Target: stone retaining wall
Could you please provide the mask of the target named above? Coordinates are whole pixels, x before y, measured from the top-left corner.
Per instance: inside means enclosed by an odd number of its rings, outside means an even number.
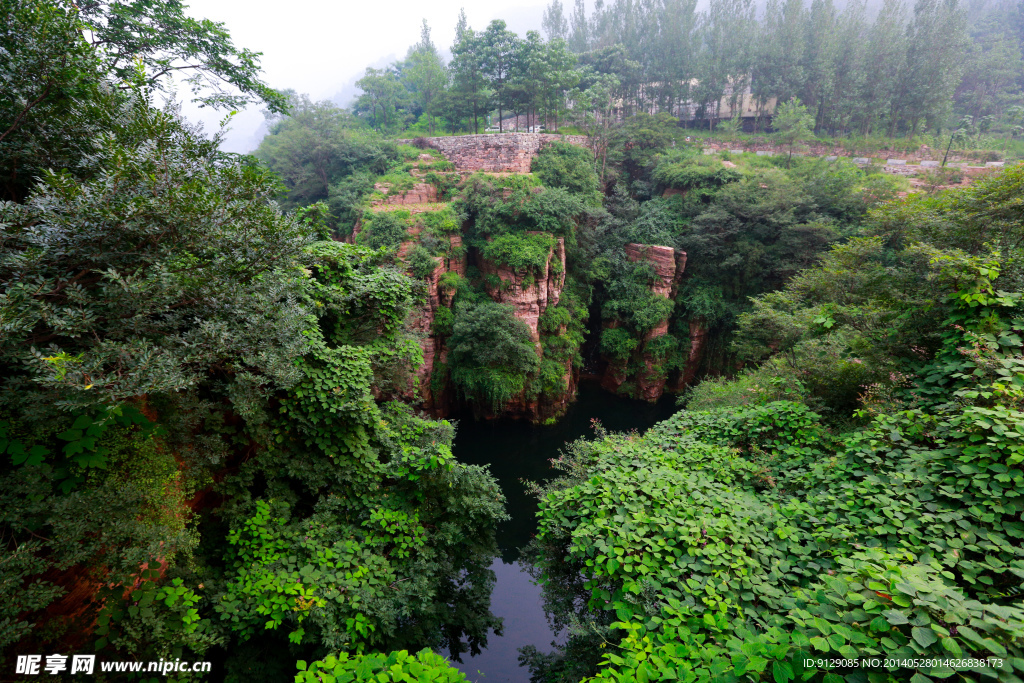
[[[705,150],[740,152],[752,152],[766,154],[788,155],[790,151],[789,146],[776,144],[769,141],[734,141],[730,142],[695,138],[696,142]],[[888,159],[903,159],[909,161],[935,160],[941,161],[945,155],[945,150],[937,150],[923,146],[915,151],[902,151],[882,150],[869,154],[865,158],[875,159],[882,163],[886,163]],[[796,145],[794,156],[840,156],[857,157],[840,144],[826,144],[817,142],[807,145]],[[984,166],[985,162],[972,160],[964,156],[957,150],[951,150],[948,156],[947,162],[968,162],[973,165]]]
[[[589,148],[589,140],[586,136],[537,133],[506,133],[504,134],[487,134],[445,137],[425,138],[431,146],[437,149],[450,161],[455,164],[456,170],[471,172],[475,171],[496,172],[529,173],[532,159],[544,145],[557,141],[563,141]],[[413,139],[398,139],[399,144],[411,144]]]

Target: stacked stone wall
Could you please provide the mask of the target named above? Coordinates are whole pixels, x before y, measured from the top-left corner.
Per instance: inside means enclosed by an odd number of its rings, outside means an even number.
[[[425,138],[425,140],[453,163],[458,171],[472,172],[479,171],[498,173],[529,173],[533,157],[546,145],[556,141],[562,141],[589,148],[589,140],[586,136],[537,133],[507,133]],[[412,139],[398,139],[399,144],[412,144]]]
[[[794,148],[794,156],[828,157],[833,156],[839,157],[872,159],[884,164],[889,159],[901,159],[913,162],[928,161],[941,161],[945,155],[945,149],[938,150],[925,146],[913,151],[878,150],[872,153],[852,152],[839,143],[832,144],[816,142],[809,144],[797,144]],[[695,138],[695,144],[699,144],[701,148],[715,152],[726,151],[759,152],[782,156],[790,154],[790,147],[765,140],[725,141]],[[963,163],[985,167],[985,162],[974,160],[957,150],[950,150],[946,163]]]

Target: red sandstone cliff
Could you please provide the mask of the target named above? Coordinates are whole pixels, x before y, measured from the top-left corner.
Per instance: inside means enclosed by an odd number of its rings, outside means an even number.
[[[514,270],[504,265],[491,262],[478,256],[477,264],[482,274],[497,276],[502,284],[495,286],[485,286],[487,293],[494,301],[511,305],[514,309],[516,317],[525,322],[536,345],[538,356],[542,354],[540,339],[539,320],[547,308],[558,304],[565,284],[566,256],[564,237],[558,237],[542,269],[537,274]],[[562,414],[576,394],[577,378],[570,361],[565,362],[563,380],[567,388],[564,394],[558,397],[528,398],[522,395],[513,398],[502,410],[502,416],[528,419],[536,421]]]
[[[658,369],[652,354],[645,350],[653,340],[668,334],[670,321],[666,318],[660,322],[643,337],[639,349],[639,360],[643,369],[631,375],[628,361],[610,360],[602,379],[602,387],[617,393],[628,380],[635,382],[635,396],[650,401],[655,401],[663,394],[667,381],[667,373]],[[624,248],[627,259],[633,262],[645,261],[653,267],[654,277],[650,286],[652,293],[670,299],[674,299],[686,265],[686,253],[667,246],[630,243]],[[618,327],[617,321],[607,321],[605,328]],[[687,363],[687,369],[693,364]]]
[[[486,275],[491,274],[496,275],[504,284],[497,287],[486,287],[487,293],[494,301],[512,305],[516,312],[516,317],[524,321],[530,329],[534,341],[539,343],[539,318],[549,306],[557,306],[564,285],[566,260],[564,237],[558,237],[555,245],[550,252],[542,270],[534,275],[531,282],[528,273],[516,271],[506,266],[478,258],[478,265],[482,274]]]
[[[468,259],[463,255],[458,258],[438,258],[436,267],[424,283],[426,291],[423,303],[412,312],[409,323],[412,331],[420,336],[424,360],[414,373],[402,395],[405,400],[420,400],[423,409],[440,418],[449,415],[453,407],[455,393],[446,381],[435,381],[435,370],[446,362],[447,350],[444,339],[433,335],[433,327],[440,307],[451,307],[454,291],[447,290],[441,278],[447,272],[465,275]],[[538,356],[542,354],[539,320],[547,308],[558,304],[564,287],[566,259],[564,238],[557,238],[541,271],[533,274],[513,270],[503,265],[490,262],[477,256],[477,264],[484,275],[493,274],[500,278],[505,284],[485,289],[494,301],[510,305],[517,317],[525,322],[535,343]],[[538,421],[563,413],[575,395],[578,380],[571,361],[565,361],[564,378],[566,390],[561,396],[540,398],[521,395],[513,398],[501,410],[500,416]],[[454,234],[450,238],[453,253],[461,253],[462,237]],[[401,248],[409,252],[411,243]]]

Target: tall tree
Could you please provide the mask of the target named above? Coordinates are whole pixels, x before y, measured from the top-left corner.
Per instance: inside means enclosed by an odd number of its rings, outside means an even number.
[[[801,103],[799,99],[794,98],[780,104],[777,108],[772,120],[772,125],[776,130],[778,139],[790,146],[788,164],[791,160],[793,147],[796,143],[811,137],[814,118],[808,111],[807,107]]]
[[[584,4],[584,0],[575,0],[573,11],[570,17],[570,30],[568,42],[570,49],[574,52],[578,54],[588,51],[590,48],[590,42],[589,27]]]
[[[448,82],[448,75],[439,54],[430,37],[430,28],[424,18],[421,31],[421,40],[411,49],[406,61],[409,65],[404,75],[406,81],[411,88],[413,96],[427,117],[429,133],[434,134],[435,117],[439,111]]]
[[[481,36],[482,66],[493,90],[499,117],[499,131],[503,131],[503,119],[507,96],[506,89],[511,78],[520,41],[516,34],[508,30],[503,20],[493,20]]]
[[[914,7],[914,17],[907,30],[905,68],[898,83],[898,95],[888,133],[894,136],[899,119],[904,118],[911,134],[915,134],[923,120],[928,126],[940,127],[951,114],[952,97],[963,73],[964,56],[966,45],[966,16],[955,0],[917,0]]]
[[[896,95],[896,86],[905,61],[904,36],[906,21],[906,10],[903,0],[884,0],[883,5],[869,31],[867,48],[864,53],[865,59],[861,66],[856,99],[856,122],[861,134],[866,135],[875,127],[892,117]]]
[[[195,19],[185,14],[186,5],[180,0],[80,0],[75,6],[87,27],[86,36],[116,83],[136,83],[141,65],[146,86],[159,89],[166,87],[172,74],[182,74],[201,105],[237,109],[253,102],[265,102],[272,110],[279,111],[286,105],[286,99],[263,82],[260,73],[261,53],[235,47],[223,23]]]
[[[367,68],[365,75],[355,84],[364,92],[356,101],[356,111],[367,115],[372,127],[381,132],[394,130],[397,126],[400,107],[407,102],[408,94],[403,84],[393,70]]]
[[[482,37],[469,28],[463,10],[457,26],[455,42],[451,49],[453,57],[449,70],[452,87],[449,99],[453,112],[460,116],[464,114],[472,117],[474,133],[479,133],[479,118],[489,108],[490,92],[484,61],[484,46]]]
[[[828,102],[834,98],[834,77],[837,69],[836,58],[838,48],[837,13],[832,0],[812,0],[805,22],[804,50],[801,61],[801,70],[804,78],[800,93],[802,101],[815,113],[815,130],[819,131],[825,124]]]
[[[564,14],[563,5],[561,0],[551,0],[544,13],[542,23],[542,28],[549,42],[558,39],[567,39],[569,32],[569,24]]]

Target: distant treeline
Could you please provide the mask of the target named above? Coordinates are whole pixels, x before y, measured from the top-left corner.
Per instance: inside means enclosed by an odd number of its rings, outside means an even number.
[[[381,132],[479,132],[491,117],[493,127],[504,129],[514,115],[518,125],[542,125],[550,129],[588,117],[627,117],[639,112],[665,112],[698,125],[717,126],[741,107],[748,128],[763,129],[776,103],[798,98],[813,113],[815,133],[899,136],[960,127],[1020,134],[1024,122],[1023,93],[1024,0],[963,5],[954,0],[885,0],[875,13],[862,0],[853,0],[840,10],[831,0],[770,0],[760,9],[750,0],[713,0],[700,12],[696,0],[617,0],[607,5],[599,0],[589,16],[581,0],[568,12],[560,0],[552,0],[543,16],[544,37],[534,30],[520,38],[497,19],[480,32],[472,29],[460,13],[450,64],[445,64],[424,21],[422,36],[403,60],[382,69],[369,69],[357,85],[363,90],[354,107],[355,113]]]

